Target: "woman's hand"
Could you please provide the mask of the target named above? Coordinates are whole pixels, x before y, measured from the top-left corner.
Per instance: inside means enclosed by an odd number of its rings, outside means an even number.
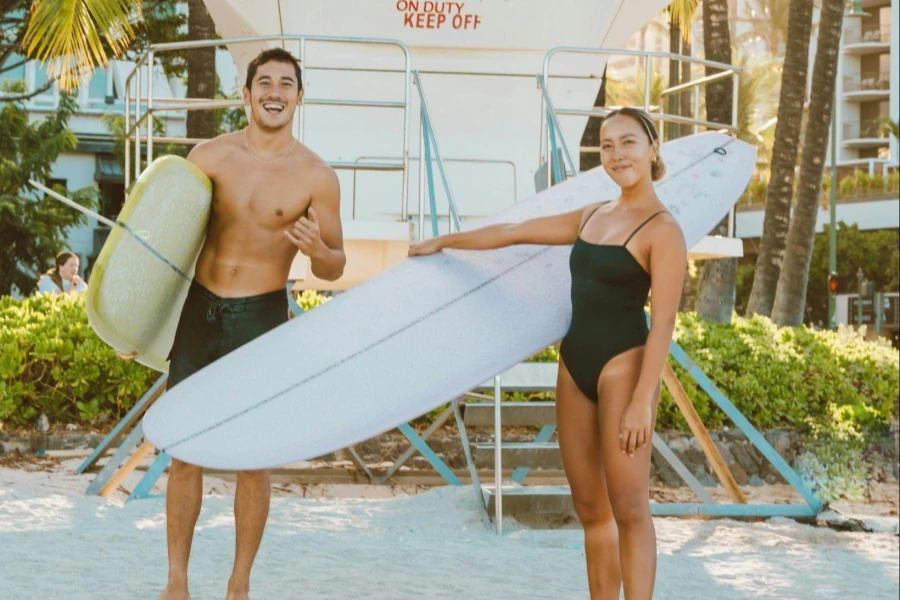
[[[129,353],[123,353],[119,351],[115,352],[117,358],[121,360],[130,361],[136,360],[138,356],[138,352],[134,351]]]
[[[651,442],[652,436],[652,403],[642,398],[634,398],[629,404],[622,417],[620,425],[620,447],[623,453],[632,456],[636,450]]]
[[[437,237],[426,240],[412,243],[409,248],[408,256],[424,256],[436,253],[443,249],[443,240],[441,237]]]

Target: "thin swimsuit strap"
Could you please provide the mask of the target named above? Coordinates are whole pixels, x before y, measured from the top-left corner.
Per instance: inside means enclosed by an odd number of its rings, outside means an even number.
[[[623,246],[627,246],[627,245],[636,233],[637,233],[648,223],[657,216],[664,213],[669,211],[662,210],[655,213],[648,218],[641,224],[636,228],[622,245]]]
[[[579,236],[586,225],[589,220],[598,209],[603,206],[613,201],[606,201],[600,203],[596,206],[594,208],[587,216],[581,225],[579,229]]]

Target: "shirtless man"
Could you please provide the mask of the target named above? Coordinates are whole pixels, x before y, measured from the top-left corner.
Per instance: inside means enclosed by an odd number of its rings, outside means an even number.
[[[196,264],[195,275],[179,321],[170,358],[168,389],[222,356],[287,320],[288,310],[285,288],[290,266],[298,250],[310,258],[312,272],[324,281],[341,277],[345,264],[339,206],[339,182],[333,170],[320,158],[293,138],[291,127],[294,112],[303,95],[300,65],[289,52],[277,48],[264,51],[249,65],[243,97],[251,112],[249,127],[196,145],[187,159],[201,169],[213,183],[212,211],[206,238]],[[159,600],[189,599],[187,572],[193,532],[201,508],[202,468],[173,459],[169,472],[166,500],[169,580]],[[270,501],[270,484],[268,471],[239,471],[235,501],[236,541],[235,563],[227,588],[226,600],[248,599],[250,571],[264,532]]]

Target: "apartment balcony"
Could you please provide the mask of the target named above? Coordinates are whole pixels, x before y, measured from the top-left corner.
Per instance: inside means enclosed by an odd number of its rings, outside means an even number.
[[[891,29],[889,25],[883,25],[879,27],[853,27],[845,28],[843,32],[843,44],[844,52],[851,55],[860,55],[890,53]]]
[[[843,138],[845,147],[857,149],[866,148],[876,148],[889,145],[889,139],[884,127],[880,121],[872,119],[860,122],[845,122],[843,125]]]
[[[845,100],[855,102],[879,101],[889,99],[890,93],[890,71],[885,71],[880,73],[876,72],[862,74],[857,76],[852,76],[844,77],[843,84],[843,91]]]

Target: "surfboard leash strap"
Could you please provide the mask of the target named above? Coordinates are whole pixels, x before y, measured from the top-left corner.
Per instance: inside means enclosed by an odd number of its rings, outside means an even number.
[[[401,328],[377,340],[340,360],[277,392],[257,402],[194,433],[173,442],[160,449],[166,453],[174,448],[222,426],[271,402],[293,390],[360,356],[418,324],[428,318],[446,309],[469,296],[479,291],[553,248],[548,246],[522,259],[484,282],[437,307],[417,318]],[[714,154],[722,155],[728,152],[724,148],[735,140],[732,139],[667,177],[661,184],[699,164]]]
[[[178,267],[147,242],[145,238],[127,224],[119,220],[115,220],[115,225],[121,228],[126,232],[137,242],[150,252],[154,256],[161,261],[186,281],[190,282],[191,278]]]

